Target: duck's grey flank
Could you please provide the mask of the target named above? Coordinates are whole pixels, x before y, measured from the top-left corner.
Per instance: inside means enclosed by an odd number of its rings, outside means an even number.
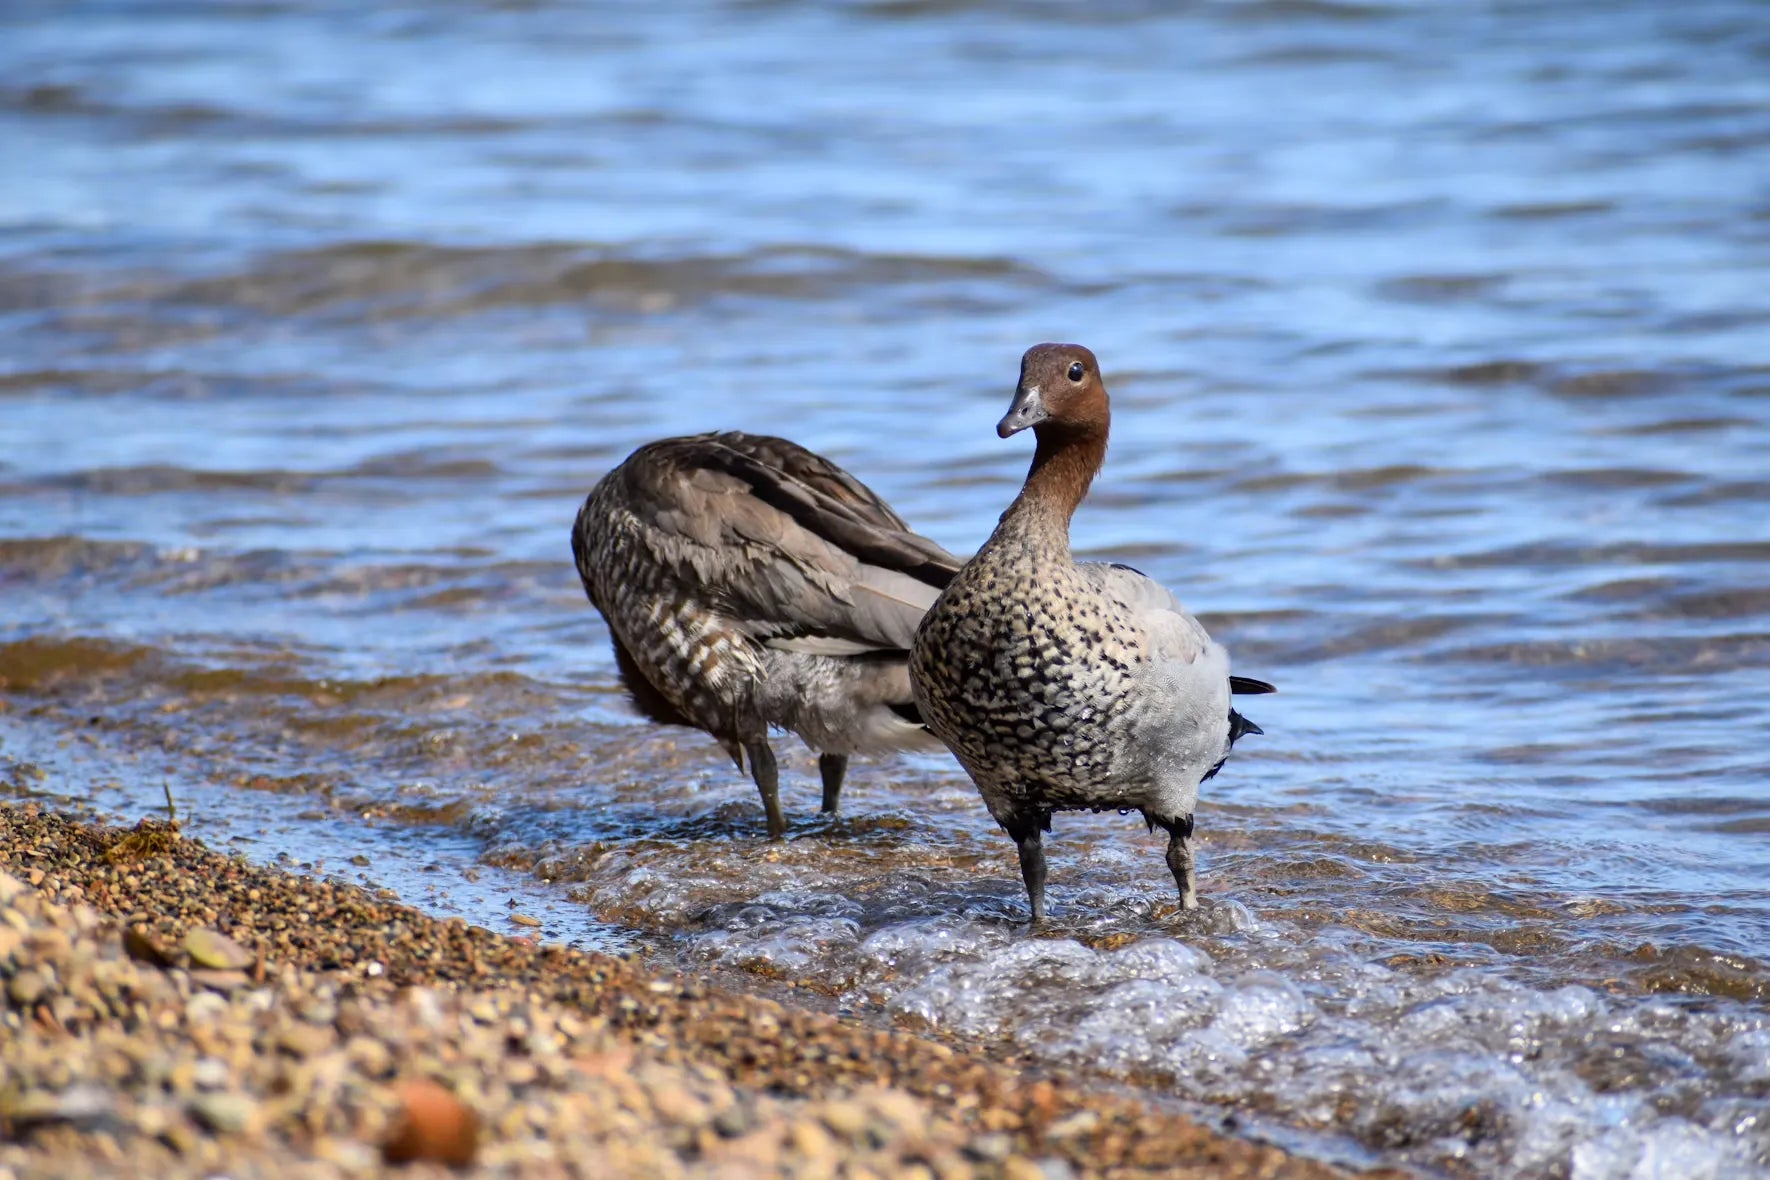
[[[643,714],[657,722],[695,726],[715,736],[742,769],[746,754],[774,837],[785,831],[776,763],[768,738],[770,726],[792,730],[820,755],[824,811],[835,812],[849,755],[937,747],[915,708],[905,661],[915,628],[961,561],[910,529],[883,500],[840,467],[784,438],[729,432],[665,439],[642,446],[596,485],[579,511],[572,533],[573,554],[588,597],[607,622],[622,682]]]
[[[1103,463],[1111,420],[1107,395],[1093,353],[1077,345],[1044,344],[1026,352],[1014,401],[997,429],[1004,438],[1030,426],[1039,441],[1027,481],[987,542],[948,585],[916,631],[911,660],[911,680],[924,719],[970,773],[994,818],[1015,840],[1035,922],[1043,917],[1045,869],[1042,835],[1059,809],[1134,809],[1170,834],[1167,860],[1186,908],[1197,906],[1190,838],[1200,783],[1218,771],[1237,737],[1261,731],[1231,708],[1231,692],[1272,692],[1266,682],[1231,676],[1228,654],[1167,589],[1126,565],[1075,562],[1068,537],[1071,517]]]

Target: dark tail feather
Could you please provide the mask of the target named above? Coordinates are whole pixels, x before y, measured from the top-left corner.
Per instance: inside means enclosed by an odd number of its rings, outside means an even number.
[[[886,706],[892,711],[909,722],[919,725],[923,725],[923,720],[920,714],[918,706],[912,701],[908,702],[888,701]]]
[[[1239,738],[1251,734],[1263,734],[1264,732],[1257,724],[1249,720],[1232,708],[1229,713],[1229,745],[1232,746]],[[1214,777],[1221,769],[1227,759],[1227,754],[1222,758],[1201,777],[1201,783]]]
[[[635,707],[646,719],[663,724],[696,727],[695,723],[690,720],[650,683],[637,661],[623,644],[611,633],[610,637],[620,679]]]
[[[1236,675],[1231,675],[1229,679],[1232,693],[1243,695],[1259,695],[1273,693],[1277,691],[1273,684],[1254,678]]]

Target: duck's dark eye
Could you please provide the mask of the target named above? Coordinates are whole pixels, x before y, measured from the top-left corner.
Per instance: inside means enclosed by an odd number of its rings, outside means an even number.
[[[1073,382],[1079,382],[1083,379],[1085,372],[1085,367],[1080,361],[1072,363],[1068,370],[1068,378]]]

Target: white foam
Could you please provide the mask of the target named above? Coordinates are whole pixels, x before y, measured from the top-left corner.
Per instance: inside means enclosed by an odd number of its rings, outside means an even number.
[[[1576,1145],[1571,1152],[1570,1180],[1745,1180],[1766,1175],[1770,1170],[1754,1162],[1739,1145],[1718,1139],[1710,1129],[1699,1127],[1684,1119],[1673,1117],[1644,1128],[1630,1126],[1611,1129]]]
[[[763,966],[797,974],[808,972],[821,962],[827,961],[837,949],[854,945],[859,939],[859,926],[852,919],[799,917],[792,920],[761,926],[711,931],[694,942],[694,953],[701,958],[734,966]],[[744,916],[754,923],[763,907],[748,907]]]
[[[1488,970],[1400,971],[1373,960],[1357,932],[1308,932],[1223,902],[1113,950],[1026,929],[1011,880],[999,892],[947,898],[936,875],[907,870],[876,886],[864,861],[833,866],[812,848],[788,844],[777,860],[760,864],[716,855],[672,864],[664,850],[615,852],[604,859],[605,886],[683,933],[688,953],[712,962],[813,978],[842,990],[848,1004],[879,1003],[908,1026],[1004,1041],[1055,1065],[1108,1074],[1164,1078],[1176,1096],[1272,1111],[1303,1126],[1352,1138],[1391,1163],[1489,1176],[1593,1180],[1770,1176],[1770,1014],[1720,1002],[1700,1007],[1669,997],[1619,998],[1579,985],[1535,989]],[[1070,909],[1089,930],[1111,935],[1140,921],[1148,899],[1102,897]]]

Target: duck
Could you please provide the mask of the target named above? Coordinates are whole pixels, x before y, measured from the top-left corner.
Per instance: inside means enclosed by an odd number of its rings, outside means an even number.
[[[818,755],[824,812],[836,814],[850,755],[942,749],[921,721],[908,678],[908,651],[916,626],[961,565],[960,559],[911,529],[878,495],[832,461],[782,437],[731,431],[666,438],[641,445],[597,483],[582,504],[571,531],[574,560],[588,599],[608,625],[618,677],[639,714],[655,722],[701,729],[718,741],[742,773],[746,761],[761,798],[770,839],[781,839],[787,829],[770,729],[794,732]]]
[[[984,545],[953,577],[917,627],[910,654],[910,682],[922,719],[968,772],[996,823],[1014,840],[1034,923],[1044,920],[1046,867],[1043,838],[1058,810],[1135,811],[1169,835],[1166,859],[1186,911],[1198,907],[1192,839],[1200,784],[1218,773],[1239,738],[1264,732],[1232,707],[1232,694],[1275,692],[1269,682],[1231,674],[1228,653],[1168,589],[1129,565],[1075,560],[1070,547],[1070,521],[1104,462],[1110,429],[1110,403],[1095,354],[1077,344],[1043,343],[1025,352],[1011,405],[996,430],[1003,439],[1031,428],[1037,443],[1024,484]]]

